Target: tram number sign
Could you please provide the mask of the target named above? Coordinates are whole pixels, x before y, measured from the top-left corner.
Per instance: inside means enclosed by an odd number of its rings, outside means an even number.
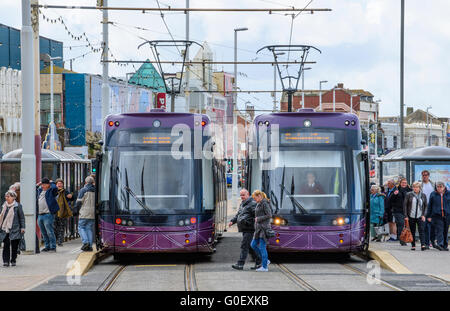
[[[137,133],[131,133],[130,136],[130,144],[158,144],[163,145],[172,143],[172,138],[170,134],[170,133],[145,132],[139,132]]]
[[[335,133],[329,132],[286,132],[281,134],[281,144],[330,144],[335,143]]]

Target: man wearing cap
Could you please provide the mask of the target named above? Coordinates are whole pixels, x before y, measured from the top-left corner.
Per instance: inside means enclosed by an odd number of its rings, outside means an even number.
[[[58,190],[55,184],[50,182],[48,178],[44,177],[37,185],[39,187],[36,193],[37,197],[37,203],[36,212],[38,216],[38,225],[42,233],[44,241],[45,247],[41,252],[56,252],[56,239],[54,231],[54,215],[59,211],[59,207],[55,197],[58,195]]]
[[[95,193],[94,180],[91,176],[87,176],[85,180],[85,185],[80,191],[76,203],[79,208],[79,218],[78,229],[82,240],[82,244],[81,250],[86,251],[93,251],[92,247],[94,240],[95,209]]]

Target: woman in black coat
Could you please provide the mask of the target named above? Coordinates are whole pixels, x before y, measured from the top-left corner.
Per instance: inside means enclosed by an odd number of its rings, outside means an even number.
[[[413,182],[413,191],[406,194],[404,202],[404,212],[405,220],[408,220],[410,229],[413,237],[412,246],[411,250],[415,250],[415,237],[416,227],[418,227],[419,234],[421,245],[421,250],[423,251],[426,249],[424,232],[424,228],[425,218],[427,206],[427,200],[426,195],[422,192],[421,183],[419,182]]]
[[[268,259],[268,255],[266,247],[268,242],[268,238],[266,232],[271,228],[270,221],[271,223],[272,214],[268,199],[265,193],[259,190],[255,190],[252,195],[253,198],[257,204],[255,210],[255,231],[251,246],[262,260],[262,266],[255,271],[268,272],[268,265],[270,262]]]
[[[8,191],[5,195],[5,201],[1,208],[0,217],[0,243],[4,242],[3,253],[3,260],[5,268],[10,266],[8,265],[16,266],[16,261],[18,248],[22,235],[25,231],[25,220],[22,205],[16,202],[17,194],[13,191]]]

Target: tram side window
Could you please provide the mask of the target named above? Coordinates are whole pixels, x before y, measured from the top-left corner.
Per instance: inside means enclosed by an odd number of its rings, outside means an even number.
[[[103,201],[109,201],[110,183],[111,175],[110,177],[111,169],[112,155],[112,151],[107,151],[103,156],[102,166],[101,171],[102,175],[100,178],[100,186],[99,190],[100,194],[100,200]]]
[[[250,193],[251,193],[255,190],[261,190],[262,188],[262,180],[261,161],[258,157],[258,159],[252,160],[251,175],[251,181],[252,179],[251,185],[251,189],[249,189]]]
[[[202,170],[203,176],[202,180],[203,188],[203,206],[205,210],[213,210],[214,208],[214,191],[213,168],[213,163],[212,159],[202,159]]]
[[[356,155],[354,163],[354,181],[355,189],[355,210],[360,211],[364,209],[364,199],[366,195],[365,183],[366,177],[365,167],[363,158],[361,153],[357,154]]]

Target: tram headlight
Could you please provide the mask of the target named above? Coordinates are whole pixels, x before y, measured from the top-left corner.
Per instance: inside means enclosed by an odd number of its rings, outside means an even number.
[[[261,122],[260,120],[258,123],[259,126],[262,126],[263,124],[262,120]]]
[[[350,121],[349,120],[345,120],[344,124],[347,126],[351,125],[350,124]]]
[[[310,120],[304,120],[303,125],[306,127],[311,127],[312,123]]]
[[[178,223],[179,226],[183,226],[184,224],[184,220],[180,220]]]
[[[355,126],[356,125],[356,121],[354,120],[352,120],[351,123],[352,126]]]
[[[133,224],[133,223],[130,219],[127,223],[128,226],[132,226]]]
[[[345,219],[341,217],[338,218],[334,220],[333,219],[333,223],[332,221],[333,225],[341,226],[348,222],[345,221],[349,218],[347,218]]]
[[[273,220],[273,224],[277,226],[283,226],[287,224],[287,221],[284,219],[280,217],[274,217]]]
[[[184,224],[186,225],[190,225],[190,220],[189,219],[185,219]]]
[[[271,124],[270,123],[269,121],[265,121],[264,123],[267,127]]]

